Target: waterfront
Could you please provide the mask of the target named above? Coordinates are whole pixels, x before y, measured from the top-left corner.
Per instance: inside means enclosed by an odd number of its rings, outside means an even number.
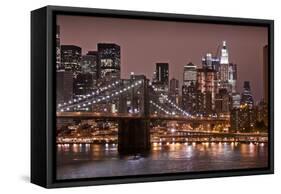
[[[56,84],[56,106],[57,179],[94,178],[117,176],[188,172],[258,168],[267,167],[268,159],[268,113],[269,109],[266,88],[268,79],[256,71],[268,66],[265,62],[268,57],[267,32],[259,33],[260,40],[254,40],[255,46],[247,56],[239,49],[245,42],[249,43],[252,37],[245,34],[240,34],[240,29],[231,29],[237,41],[232,41],[228,37],[229,31],[215,30],[216,38],[207,34],[211,31],[208,26],[204,31],[196,25],[191,27],[183,28],[184,36],[175,32],[174,37],[165,35],[166,30],[154,29],[156,33],[151,33],[146,37],[133,31],[129,32],[130,37],[141,37],[146,49],[155,48],[148,53],[144,55],[138,50],[134,41],[127,37],[116,37],[118,33],[110,35],[105,35],[103,30],[99,31],[100,24],[97,20],[87,21],[87,29],[74,21],[73,26],[80,26],[82,31],[89,31],[93,25],[94,29],[90,36],[86,35],[82,37],[72,36],[66,43],[65,39],[72,28],[67,27],[68,18],[59,16],[56,31]],[[190,37],[203,44],[188,44]],[[198,36],[194,37],[194,33],[190,33],[191,29],[197,29]],[[97,39],[93,39],[92,34],[98,33]],[[212,41],[202,41],[202,36]],[[165,45],[165,39],[170,40],[169,44]],[[136,153],[146,153],[146,155],[140,155]],[[151,41],[152,36],[157,42]],[[190,26],[186,22],[183,26]],[[247,41],[240,41],[247,37]],[[244,74],[252,69],[251,73]],[[259,54],[254,57],[252,53]],[[91,47],[85,46],[89,43]]]
[[[243,169],[268,167],[268,147],[266,143],[261,143],[257,144],[251,143],[247,144],[234,142],[232,143],[198,143],[180,144],[178,143],[166,145],[152,144],[150,153],[146,156],[119,156],[117,149],[117,144],[57,144],[57,180],[65,179],[88,178],[133,175],[156,174],[166,173],[220,170]]]

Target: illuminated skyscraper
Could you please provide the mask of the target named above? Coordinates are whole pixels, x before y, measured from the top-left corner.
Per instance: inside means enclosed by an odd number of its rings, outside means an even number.
[[[223,41],[223,46],[221,50],[220,63],[221,64],[229,64],[229,56],[228,51],[226,45],[226,41]]]
[[[206,113],[211,113],[214,108],[214,103],[216,91],[216,71],[211,69],[206,69],[202,68],[197,70],[197,88],[203,95],[204,93],[204,109]]]
[[[216,71],[219,71],[220,61],[220,59],[216,57],[212,56],[212,54],[211,53],[207,53],[205,57],[202,58],[202,64],[203,68],[212,69]]]
[[[239,93],[235,93],[230,96],[232,97],[231,104],[231,108],[239,108],[240,107],[241,95]]]
[[[66,70],[67,71],[71,71],[75,73],[80,72],[81,70],[80,61],[81,63],[81,50],[83,50],[79,47],[74,45],[61,45],[61,58],[62,68]]]
[[[236,93],[236,89],[237,75],[237,65],[235,64],[230,63],[229,66],[229,75],[228,80],[229,88],[229,92],[234,93]]]
[[[192,82],[195,84],[197,77],[197,69],[196,65],[192,64],[193,63],[188,63],[188,64],[184,66],[183,79],[183,83],[185,86],[189,86]]]
[[[120,46],[116,44],[110,43],[100,43],[97,45],[98,49],[98,53],[100,69],[100,76],[99,76],[102,81],[109,81],[117,79],[120,79],[120,72],[121,68],[120,61]]]
[[[224,41],[223,41],[223,48],[221,49],[220,64],[220,77],[221,85],[227,84],[227,83],[229,79],[229,58],[228,51],[226,46],[226,42]]]

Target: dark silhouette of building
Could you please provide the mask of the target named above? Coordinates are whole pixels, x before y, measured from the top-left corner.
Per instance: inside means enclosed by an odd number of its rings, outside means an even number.
[[[61,104],[66,103],[73,98],[73,73],[67,71],[61,70],[56,72],[56,97],[57,104]]]
[[[243,104],[245,105],[241,105],[240,108],[235,108],[231,110],[230,121],[231,127],[231,131],[236,132],[253,132],[255,128],[256,119],[255,114],[255,112],[253,108],[247,104]]]
[[[156,70],[153,77],[152,84],[155,86],[156,90],[156,95],[160,96],[159,97],[159,101],[161,104],[166,103],[167,103],[163,96],[162,95],[168,96],[169,88],[169,64],[167,63],[156,63]]]
[[[73,90],[75,98],[84,98],[82,97],[92,92],[94,87],[94,82],[93,75],[90,73],[79,73],[75,76],[73,86]],[[86,107],[82,107],[76,110],[83,111],[90,110],[90,108]]]
[[[268,104],[263,100],[261,101],[256,105],[258,106],[255,106],[255,114],[256,122],[255,126],[257,130],[261,130],[262,131],[267,132],[268,128]]]
[[[251,92],[250,83],[249,81],[245,81],[244,84],[244,91],[242,93],[241,100],[241,104],[244,105],[250,105],[248,106],[253,107],[254,103],[253,97]]]
[[[179,80],[178,80],[174,78],[173,77],[170,81],[169,94],[170,99],[178,105],[180,104],[179,93]]]
[[[155,82],[160,83],[158,84],[167,85],[168,87],[169,81],[169,64],[167,63],[156,63],[156,78]]]
[[[194,82],[190,82],[192,83],[188,86],[184,85],[182,87],[182,106],[183,110],[184,110],[190,114],[194,115],[199,114],[203,114],[204,110],[204,95],[198,89],[197,91],[197,87]]]
[[[215,103],[215,110],[217,114],[222,114],[229,113],[230,111],[231,99],[229,95],[227,90],[225,89],[221,89],[220,88],[219,93],[216,94]]]

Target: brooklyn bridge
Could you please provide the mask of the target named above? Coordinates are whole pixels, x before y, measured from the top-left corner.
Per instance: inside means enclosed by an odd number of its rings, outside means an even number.
[[[229,126],[230,122],[229,117],[222,117],[210,115],[190,114],[181,108],[174,100],[169,98],[165,93],[157,88],[144,76],[140,76],[127,80],[120,80],[114,81],[88,94],[72,100],[62,103],[57,106],[57,119],[92,120],[106,122],[114,122],[118,124],[118,149],[119,153],[135,153],[146,152],[150,150],[151,143],[167,144],[176,140],[180,143],[192,142],[196,141],[205,142],[265,142],[267,139],[267,134],[259,133],[252,133],[218,132],[213,129],[218,125],[225,126]],[[205,126],[204,130],[200,131],[192,129],[188,130],[180,130],[175,133],[160,135],[158,143],[151,139],[151,135],[154,124],[161,122],[174,122],[191,126],[198,125]],[[101,111],[94,108],[102,104],[106,105],[114,103],[118,105],[118,109],[111,111]],[[127,103],[128,98],[131,103],[129,107]]]

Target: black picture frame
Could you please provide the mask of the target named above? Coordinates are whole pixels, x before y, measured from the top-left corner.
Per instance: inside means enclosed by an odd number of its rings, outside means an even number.
[[[47,6],[31,12],[31,182],[38,185],[48,188],[113,184],[158,181],[178,180],[187,179],[235,176],[266,174],[274,174],[274,20],[268,20],[222,17],[159,13],[101,9],[51,6]],[[116,18],[132,18],[136,19],[187,22],[218,24],[225,24],[251,26],[263,26],[268,28],[269,62],[268,72],[269,104],[269,119],[268,168],[247,169],[200,172],[147,175],[127,176],[117,177],[77,179],[61,181],[55,179],[55,157],[56,159],[55,128],[56,115],[55,94],[56,83],[55,76],[55,65],[51,65],[55,63],[55,39],[56,21],[55,19],[57,14],[87,16],[98,16]]]

